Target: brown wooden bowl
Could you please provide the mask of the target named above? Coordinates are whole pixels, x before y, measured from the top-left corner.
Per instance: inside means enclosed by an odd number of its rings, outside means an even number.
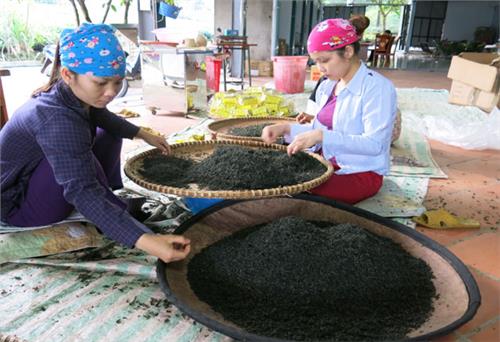
[[[157,267],[157,275],[162,289],[169,301],[190,317],[212,329],[239,340],[252,341],[283,341],[279,339],[252,334],[223,317],[195,295],[191,288],[187,277],[188,265],[191,259],[203,249],[230,235],[248,227],[270,222],[276,219],[287,216],[297,216],[310,220],[353,223],[373,233],[393,240],[413,256],[421,259],[431,267],[435,277],[433,281],[438,296],[433,300],[434,311],[427,321],[407,335],[406,340],[426,340],[448,334],[470,320],[475,314],[480,304],[480,295],[478,287],[473,277],[465,265],[447,249],[419,232],[396,222],[355,207],[316,196],[302,194],[295,197],[268,198],[246,201],[223,201],[194,216],[176,229],[175,233],[183,235],[191,240],[191,252],[187,258],[181,261],[166,264],[159,260]]]

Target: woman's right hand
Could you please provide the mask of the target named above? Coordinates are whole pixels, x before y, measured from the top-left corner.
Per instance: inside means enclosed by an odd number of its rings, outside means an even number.
[[[296,120],[299,124],[303,124],[310,123],[314,118],[314,116],[306,113],[305,112],[301,112],[296,118]]]
[[[190,253],[190,240],[180,235],[175,235],[171,234],[167,235],[155,234],[151,234],[145,233],[136,241],[135,247],[149,254],[157,257],[167,263],[184,259]]]
[[[288,124],[274,124],[276,125],[272,125],[264,127],[261,137],[264,142],[270,144],[274,143],[280,137],[290,133],[290,125]]]

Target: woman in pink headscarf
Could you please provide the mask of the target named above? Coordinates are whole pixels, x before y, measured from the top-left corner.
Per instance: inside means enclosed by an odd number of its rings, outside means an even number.
[[[311,58],[315,61],[326,78],[316,89],[315,103],[319,111],[310,124],[279,124],[266,127],[261,136],[266,143],[274,143],[279,136],[284,136],[288,144],[288,151],[290,155],[305,149],[320,153],[334,165],[335,172],[329,180],[311,191],[315,194],[352,204],[375,195],[382,185],[383,176],[389,172],[391,135],[396,114],[396,94],[393,84],[386,78],[367,68],[358,56],[360,48],[359,40],[369,22],[366,17],[359,16],[350,20],[341,19],[328,19],[315,26],[308,38],[308,51]]]

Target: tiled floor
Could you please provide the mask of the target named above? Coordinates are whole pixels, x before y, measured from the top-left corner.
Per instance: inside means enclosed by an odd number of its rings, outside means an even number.
[[[433,157],[447,175],[449,179],[431,179],[424,204],[427,209],[444,208],[457,215],[478,220],[481,224],[481,229],[434,230],[417,226],[417,230],[447,247],[467,265],[477,282],[481,293],[482,303],[475,317],[469,322],[450,335],[438,339],[435,341],[469,341],[496,342],[500,341],[500,193],[500,151],[494,150],[472,151],[451,146],[435,141],[430,141]],[[392,70],[380,70],[384,75],[392,80],[396,86],[401,88],[412,87],[443,89],[450,89],[451,81],[445,77],[447,73]]]
[[[421,52],[413,52],[406,54],[402,51],[398,51],[395,56],[390,59],[388,64],[381,58],[377,63],[379,67],[382,66],[388,69],[409,70],[422,71],[426,71],[447,72],[451,62],[451,58],[447,57],[437,57]]]
[[[482,303],[475,317],[469,322],[447,337],[438,340],[448,341],[452,340],[469,341],[500,341],[500,234],[498,230],[500,226],[500,151],[470,151],[431,141],[433,156],[436,161],[448,175],[450,179],[434,179],[430,181],[428,193],[424,203],[427,209],[445,208],[454,214],[478,220],[481,224],[481,229],[434,230],[421,227],[416,227],[419,231],[447,247],[468,266],[477,282],[481,293]]]
[[[498,230],[500,224],[500,151],[476,151],[466,150],[431,141],[432,152],[436,161],[448,175],[450,179],[431,179],[425,205],[429,209],[444,208],[455,214],[476,219],[481,222],[481,228],[474,230],[433,230],[417,226],[419,231],[447,247],[454,253],[469,267],[479,286],[482,298],[482,303],[475,317],[469,322],[450,335],[436,340],[439,341],[474,341],[489,342],[500,341],[500,234]],[[397,87],[414,87],[443,89],[450,89],[451,82],[446,77],[446,73],[438,71],[430,72],[384,69],[379,71],[392,80]],[[136,124],[149,126],[165,134],[169,134],[196,123],[197,119],[171,115],[155,116],[144,110],[139,110],[141,117],[130,120]],[[19,103],[19,94],[26,91],[25,82],[26,72],[13,70],[13,76],[4,80],[7,104],[11,114]],[[253,81],[258,85],[268,82],[271,78],[257,78]],[[125,143],[125,150],[132,148],[138,143],[131,141]],[[22,85],[16,89],[16,82]],[[16,78],[16,74],[22,77]]]

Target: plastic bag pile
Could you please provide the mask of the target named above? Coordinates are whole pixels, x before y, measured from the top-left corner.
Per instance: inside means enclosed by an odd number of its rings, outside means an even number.
[[[278,93],[274,91],[259,87],[251,87],[241,91],[235,91],[231,90],[227,92],[219,92],[215,94],[210,103],[209,108],[210,115],[215,118],[231,118],[254,117],[281,116],[289,116],[294,114],[294,107],[292,102],[286,99]]]

